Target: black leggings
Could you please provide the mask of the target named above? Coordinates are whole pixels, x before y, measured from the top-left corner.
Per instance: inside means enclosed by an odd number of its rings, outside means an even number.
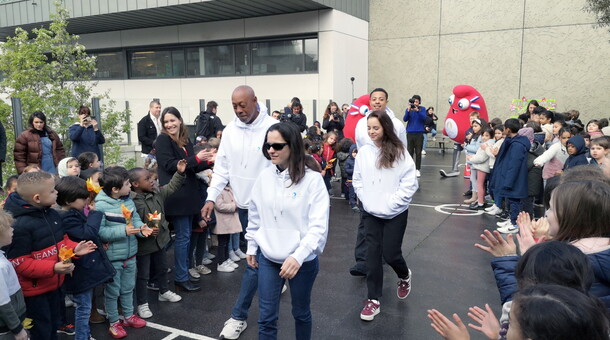
[[[217,255],[217,262],[218,264],[222,264],[228,257],[228,243],[230,238],[230,234],[217,234],[218,244],[216,257]]]

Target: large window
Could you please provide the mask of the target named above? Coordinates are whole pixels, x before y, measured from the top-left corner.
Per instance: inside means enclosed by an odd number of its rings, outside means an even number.
[[[125,49],[117,51],[108,51],[92,52],[91,54],[97,56],[97,68],[95,79],[156,78],[209,77],[247,75],[314,73],[318,71],[318,39],[314,38],[264,41],[259,40],[246,42],[196,46],[192,45],[141,49]]]
[[[122,79],[126,78],[125,72],[124,51],[119,51],[117,52],[108,52],[92,53],[92,55],[96,56],[96,64],[97,70],[94,76],[95,79]]]

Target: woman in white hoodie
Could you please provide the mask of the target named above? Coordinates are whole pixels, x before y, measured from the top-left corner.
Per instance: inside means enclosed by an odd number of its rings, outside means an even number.
[[[289,280],[296,339],[311,339],[312,321],[310,309],[311,291],[319,269],[318,255],[322,253],[325,245],[328,231],[329,209],[329,196],[321,174],[306,167],[303,141],[297,127],[290,123],[276,123],[268,129],[263,146],[263,154],[276,166],[265,168],[260,174],[253,188],[249,209],[248,224],[246,238],[248,242],[247,257],[248,265],[258,270],[259,314],[259,339],[276,339],[280,296],[285,280]]]
[[[382,295],[383,277],[382,256],[399,277],[397,292],[398,298],[403,299],[407,297],[411,288],[411,273],[402,254],[401,247],[407,223],[409,204],[418,187],[415,164],[394,131],[392,120],[385,111],[374,111],[367,116],[367,126],[368,134],[373,143],[361,147],[356,158],[352,184],[363,206],[362,217],[366,234],[367,254],[367,276],[368,300],[360,315],[362,320],[371,321],[380,311],[379,299]]]

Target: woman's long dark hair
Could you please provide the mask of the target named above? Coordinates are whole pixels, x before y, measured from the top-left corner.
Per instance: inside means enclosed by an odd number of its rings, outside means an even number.
[[[179,111],[174,107],[169,106],[165,108],[162,112],[161,117],[162,130],[161,132],[166,134],[176,142],[180,147],[184,147],[188,142],[188,132],[187,128]],[[169,113],[173,115],[179,119],[181,123],[179,134],[177,139],[169,134],[165,129],[164,122],[164,116]]]
[[[488,127],[488,123],[482,118],[476,118],[473,122],[473,124],[476,124],[480,126],[481,127],[478,133],[473,133],[473,135],[471,139],[471,141],[475,141],[482,135],[484,130]]]
[[[34,118],[38,118],[44,122],[44,125],[43,130],[48,133],[51,131],[47,124],[47,119],[45,114],[41,111],[36,111],[31,114],[31,115],[28,121],[30,128],[35,130],[33,123]]]
[[[303,140],[299,131],[295,124],[288,122],[283,122],[281,123],[277,123],[269,127],[265,135],[264,143],[267,143],[267,136],[270,132],[275,131],[279,132],[288,145],[286,146],[290,148],[290,154],[288,162],[288,168],[291,181],[291,185],[298,184],[305,175],[305,156]],[[263,146],[263,153],[266,158],[270,160],[271,158],[267,150]]]
[[[332,102],[328,104],[323,116],[323,119],[328,119],[332,113],[331,110],[331,106],[334,105],[337,107],[337,113],[341,114],[341,109],[337,104],[336,102]]]
[[[402,142],[394,132],[394,125],[391,119],[385,111],[381,110],[371,112],[368,116],[367,120],[373,117],[378,119],[383,129],[383,136],[381,141],[380,154],[376,165],[379,169],[384,168],[392,168],[396,161],[403,159],[405,150],[404,144]]]

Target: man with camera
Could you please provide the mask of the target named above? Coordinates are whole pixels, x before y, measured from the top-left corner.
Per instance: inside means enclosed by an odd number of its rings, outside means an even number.
[[[426,112],[426,107],[420,106],[421,102],[421,97],[418,95],[413,95],[411,99],[409,99],[409,105],[405,111],[403,119],[408,124],[406,129],[407,133],[407,149],[411,156],[415,160],[416,166],[416,171],[417,177],[420,177],[421,161],[425,130]]]

